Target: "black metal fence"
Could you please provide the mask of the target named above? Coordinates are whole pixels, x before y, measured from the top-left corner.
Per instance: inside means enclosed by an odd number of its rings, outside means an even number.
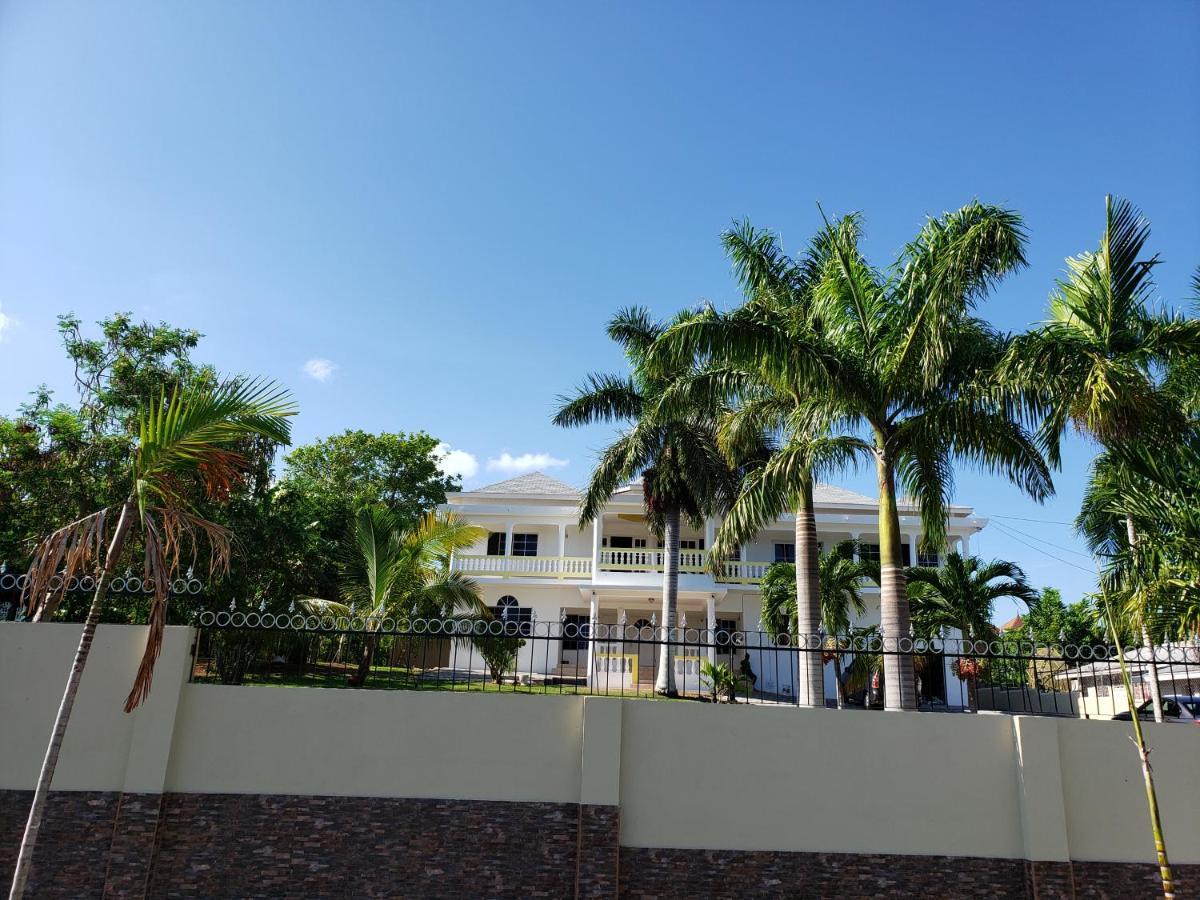
[[[906,637],[892,641],[872,630],[847,635],[775,636],[756,631],[581,622],[453,618],[408,621],[286,612],[202,611],[198,616],[191,678],[194,682],[350,688],[577,694],[657,698],[665,688],[687,700],[784,705],[798,703],[799,668],[817,656],[824,675],[826,704],[854,708],[883,708],[884,658],[898,654],[912,658],[920,710],[988,711],[1107,719],[1128,709],[1116,651],[1111,647],[1044,645],[1016,638]],[[1149,680],[1156,676],[1162,697],[1200,696],[1200,646],[1191,644],[1156,648],[1126,653],[1137,705],[1150,700]]]
[[[96,587],[96,578],[90,574],[69,578],[64,585],[62,575],[53,576],[49,585],[51,592],[62,592],[62,601],[56,621],[83,621]],[[0,563],[0,621],[23,621],[27,616],[27,598],[25,594],[29,579],[28,573],[11,571],[6,563]],[[109,598],[120,598],[126,608],[148,607],[153,591],[152,583],[129,568],[109,580],[107,591]],[[195,577],[190,569],[170,580],[170,595],[177,604],[183,598],[204,602],[199,596],[205,587],[205,582]],[[106,611],[114,605],[109,602]]]

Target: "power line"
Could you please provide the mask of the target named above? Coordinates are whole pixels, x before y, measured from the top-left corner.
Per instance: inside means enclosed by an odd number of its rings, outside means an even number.
[[[1010,533],[1003,531],[1003,527],[997,523],[1005,535],[1017,541],[1025,546],[1061,563],[1070,566],[1095,577],[1095,570],[1091,568],[1086,568],[1075,563],[1057,556],[1046,551],[1040,547],[1024,540],[1015,533]]]
[[[1012,534],[1019,534],[1032,540],[1038,541],[1059,550],[1081,556],[1090,560],[1093,558],[1091,554],[1076,550],[1076,549],[1056,544],[1038,537],[1033,536],[1000,522],[995,522],[996,527],[1001,530],[1001,533]]]
[[[993,518],[1008,519],[1043,524],[1051,524],[1069,526],[1073,527],[1075,523],[1055,520],[1050,520],[1012,516],[1008,516],[997,514],[991,514],[987,518]]]

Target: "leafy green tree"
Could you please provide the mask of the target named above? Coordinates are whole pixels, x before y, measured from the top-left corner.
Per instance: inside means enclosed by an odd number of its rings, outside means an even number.
[[[348,431],[294,449],[286,458],[286,470],[280,483],[285,489],[301,492],[322,510],[341,507],[350,512],[364,505],[382,503],[402,523],[416,522],[430,509],[445,502],[447,492],[460,490],[458,476],[447,476],[441,471],[438,453],[439,441],[425,432],[373,434],[359,430]]]
[[[57,402],[47,388],[39,388],[14,417],[0,418],[0,558],[15,568],[25,567],[38,540],[63,524],[102,507],[118,506],[131,489],[127,460],[136,447],[139,426],[137,412],[178,390],[185,392],[216,386],[216,375],[210,367],[194,362],[191,356],[201,337],[197,331],[138,321],[121,312],[98,323],[99,336],[90,336],[76,316],[60,316],[59,331],[66,357],[74,372],[79,405]],[[290,561],[316,558],[302,542],[307,536],[294,510],[270,502],[274,457],[280,445],[266,436],[246,434],[238,439],[236,449],[246,462],[220,502],[213,502],[191,484],[182,487],[198,514],[240,535],[238,551],[221,583],[198,596],[176,596],[169,609],[170,620],[184,623],[214,589],[224,597],[260,599],[273,587],[300,575]],[[149,596],[132,593],[111,596],[102,609],[102,621],[147,621],[151,607]],[[63,598],[56,615],[78,621],[86,615],[89,599],[79,594]],[[124,564],[133,567],[143,551],[140,534],[130,536]],[[196,563],[201,571],[209,564],[202,549]]]
[[[725,511],[736,489],[737,476],[723,456],[716,433],[719,410],[709,403],[674,404],[670,410],[660,410],[655,401],[675,383],[694,372],[689,362],[663,373],[652,372],[646,363],[647,354],[664,329],[644,309],[633,308],[617,313],[608,326],[608,335],[622,346],[632,370],[631,376],[591,375],[572,396],[562,397],[553,421],[564,428],[599,422],[626,422],[629,427],[603,452],[581,504],[580,527],[600,517],[615,488],[640,476],[650,529],[664,541],[662,629],[665,637],[661,644],[656,693],[677,696],[671,640],[677,617],[680,523],[683,518],[699,528],[706,516]]]
[[[1042,434],[1056,464],[1059,436],[1070,425],[1110,450],[1155,436],[1161,442],[1186,429],[1186,419],[1171,393],[1162,389],[1160,373],[1165,366],[1200,354],[1200,321],[1152,309],[1153,269],[1160,263],[1157,255],[1145,259],[1142,255],[1150,235],[1150,225],[1129,201],[1105,199],[1106,224],[1098,249],[1067,260],[1068,272],[1051,298],[1048,321],[1014,340],[1000,372],[1005,382],[1043,400],[1047,413]],[[1116,542],[1132,545],[1140,538],[1133,515],[1124,515],[1124,538]],[[1110,457],[1099,462],[1092,479],[1107,477],[1120,480]],[[1150,680],[1155,718],[1161,722],[1163,708],[1154,671]],[[1152,650],[1154,639],[1144,617],[1136,613],[1144,644]]]
[[[377,504],[361,507],[354,516],[342,553],[340,565],[341,598],[348,610],[367,619],[368,632],[356,673],[350,680],[351,686],[362,686],[367,680],[378,643],[380,621],[386,617],[407,624],[417,617],[448,617],[462,611],[482,617],[490,614],[479,598],[478,585],[471,579],[450,569],[451,554],[481,540],[486,534],[485,529],[465,523],[454,514],[431,512],[414,522],[407,522],[385,505]]]
[[[957,553],[949,553],[939,568],[913,567],[908,570],[908,593],[913,606],[914,624],[921,634],[933,634],[943,628],[957,628],[964,637],[989,637],[993,631],[991,620],[996,600],[1007,596],[1028,604],[1036,601],[1037,593],[1028,583],[1022,569],[1014,563],[1000,560],[984,561],[976,557],[964,557]],[[977,709],[975,660],[962,655],[957,662],[960,676],[967,680],[970,709]]]
[[[1108,639],[1098,620],[1097,611],[1089,599],[1084,598],[1072,604],[1065,604],[1058,588],[1047,587],[1042,589],[1037,599],[1027,601],[1028,610],[1023,617],[1026,630],[1032,633],[1033,639],[1039,644],[1049,646],[1095,646],[1108,644]]]
[[[964,461],[1003,474],[1039,501],[1052,493],[1049,469],[1032,436],[1022,426],[1024,396],[1004,390],[992,375],[1007,349],[1006,339],[975,316],[974,307],[1002,277],[1024,264],[1024,231],[1019,216],[1002,208],[973,203],[929,221],[886,273],[871,266],[860,251],[861,221],[855,214],[829,225],[818,239],[829,251],[812,288],[811,314],[800,318],[777,315],[771,304],[748,304],[726,315],[706,309],[666,330],[655,356],[671,362],[698,356],[712,365],[745,371],[790,392],[801,403],[820,402],[829,419],[868,436],[878,480],[882,633],[890,646],[909,634],[910,621],[901,552],[898,495],[903,488],[920,505],[925,545],[938,549],[944,543],[955,461]],[[885,687],[887,708],[915,708],[917,701],[912,656],[887,652]],[[763,241],[758,253],[763,271],[782,265],[786,257],[773,240]]]
[[[204,546],[209,550],[210,572],[228,569],[233,535],[219,523],[204,519],[190,499],[192,485],[212,501],[220,501],[239,479],[248,459],[236,450],[242,438],[256,434],[283,445],[288,441],[295,408],[286,392],[270,383],[237,379],[208,386],[200,385],[161,396],[140,415],[137,441],[125,465],[129,494],[116,503],[91,512],[44,537],[34,551],[25,596],[36,619],[52,612],[62,599],[63,586],[74,576],[94,573],[96,588],[39,776],[14,875],[11,897],[23,896],[57,760],[113,572],[132,535],[137,534],[144,549],[143,579],[153,588],[146,648],[124,709],[129,713],[147,697],[165,626],[170,584],[189,548]]]

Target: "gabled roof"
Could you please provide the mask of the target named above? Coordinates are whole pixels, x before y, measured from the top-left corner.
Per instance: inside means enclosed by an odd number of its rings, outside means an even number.
[[[537,471],[478,488],[474,489],[469,493],[482,494],[529,495],[558,496],[578,498],[580,493],[574,488],[541,472]]]
[[[859,504],[876,505],[875,499],[846,489],[823,483],[817,482],[814,486],[814,502],[818,504]]]

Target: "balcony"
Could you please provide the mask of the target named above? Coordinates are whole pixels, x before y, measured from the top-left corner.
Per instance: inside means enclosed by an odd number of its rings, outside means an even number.
[[[592,578],[593,561],[592,557],[542,557],[455,555],[452,570],[474,576],[537,578],[586,581]],[[661,574],[665,564],[665,552],[660,549],[604,549],[599,552],[598,567],[600,573]],[[714,580],[719,583],[756,584],[762,579],[771,563],[751,561],[728,561]],[[685,550],[680,553],[680,574],[706,576],[707,555],[705,551]]]

